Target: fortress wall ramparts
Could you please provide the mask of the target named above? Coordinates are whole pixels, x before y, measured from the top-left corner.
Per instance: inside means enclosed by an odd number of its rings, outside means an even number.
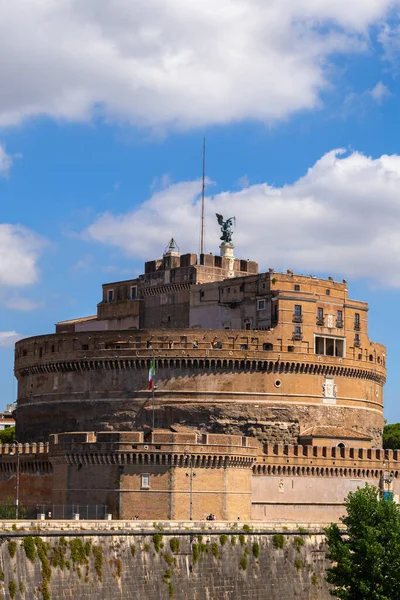
[[[37,442],[39,443],[30,443],[8,444],[0,444],[0,456],[11,456],[15,457],[18,455],[22,458],[26,456],[42,454],[48,454],[49,450],[49,443]]]
[[[263,452],[259,454],[257,463],[253,468],[253,475],[286,475],[309,476],[319,475],[324,476],[373,477],[380,478],[384,472],[392,472],[396,479],[400,477],[400,450],[387,450],[379,448],[343,448],[337,447],[270,444],[263,444]]]

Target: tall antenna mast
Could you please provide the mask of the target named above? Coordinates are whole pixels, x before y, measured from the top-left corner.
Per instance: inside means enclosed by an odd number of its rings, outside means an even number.
[[[200,250],[200,254],[204,254],[205,229],[204,220],[204,207],[205,185],[205,166],[206,144],[205,136],[204,135],[203,146],[203,152],[202,175],[202,193],[201,216],[201,235]]]

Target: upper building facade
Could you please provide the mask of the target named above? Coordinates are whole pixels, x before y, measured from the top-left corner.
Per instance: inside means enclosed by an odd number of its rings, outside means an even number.
[[[368,336],[368,305],[348,298],[347,282],[273,271],[259,273],[257,262],[233,258],[233,247],[221,247],[221,256],[180,254],[172,239],[162,258],[145,264],[144,274],[135,279],[104,284],[96,315],[57,323],[55,334],[21,340],[16,346],[15,372],[18,379],[17,434],[19,440],[45,439],[49,434],[67,431],[129,430],[151,425],[154,411],[159,428],[179,423],[217,433],[244,433],[264,441],[313,444],[315,439],[331,440],[331,445],[380,446],[383,423],[383,391],[386,357],[384,346],[371,342]],[[156,363],[155,407],[148,401],[147,372],[153,357]]]

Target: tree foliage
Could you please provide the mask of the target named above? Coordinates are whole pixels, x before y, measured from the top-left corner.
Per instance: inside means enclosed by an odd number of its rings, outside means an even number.
[[[400,423],[393,424],[389,424],[384,427],[383,432],[383,447],[386,449],[400,449]]]
[[[345,502],[347,515],[341,519],[346,528],[342,531],[337,524],[332,524],[325,530],[328,544],[327,558],[332,561],[332,566],[328,571],[327,580],[333,587],[331,594],[343,600],[400,600],[400,510],[393,501],[380,498],[377,488],[366,485],[365,487],[349,494]]]
[[[0,504],[0,519],[9,520],[15,520],[16,508],[13,499],[9,497],[5,501]],[[22,519],[26,518],[26,509],[23,505],[19,504],[18,511],[18,519]]]
[[[15,426],[11,427],[9,427],[3,430],[0,430],[0,443],[3,444],[9,444],[14,442],[15,440]]]

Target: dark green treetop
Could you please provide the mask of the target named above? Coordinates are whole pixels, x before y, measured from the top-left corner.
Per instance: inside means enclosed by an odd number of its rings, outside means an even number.
[[[328,544],[327,558],[332,561],[332,566],[328,571],[327,580],[332,586],[331,596],[345,600],[400,600],[400,509],[393,501],[379,497],[378,488],[366,485],[365,487],[349,494],[345,502],[347,513],[341,520],[346,529],[340,529],[337,524],[332,524],[325,530]]]

